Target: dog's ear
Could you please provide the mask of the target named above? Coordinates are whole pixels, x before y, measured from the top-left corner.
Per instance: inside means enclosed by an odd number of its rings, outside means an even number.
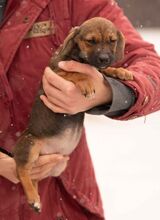
[[[80,28],[81,27],[77,26],[73,28],[72,28],[68,35],[64,41],[64,42],[61,49],[61,56],[64,56],[70,53],[73,48],[74,48],[75,44],[74,39],[79,32]]]
[[[75,27],[73,28],[72,28],[68,35],[65,39],[63,43],[55,53],[52,57],[50,61],[50,65],[51,69],[55,70],[56,69],[58,68],[58,63],[63,60],[65,60],[67,56],[69,56],[75,45],[74,39],[77,35],[79,33],[80,27]]]
[[[123,32],[117,31],[118,39],[116,50],[116,61],[119,61],[123,59],[124,55],[125,41],[124,35],[121,33]]]

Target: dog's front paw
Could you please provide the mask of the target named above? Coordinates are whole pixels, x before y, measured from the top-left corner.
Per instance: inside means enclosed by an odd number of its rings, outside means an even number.
[[[133,76],[132,72],[127,70],[128,69],[121,68],[117,68],[116,70],[116,74],[119,79],[124,80],[133,80]]]
[[[101,71],[103,73],[108,76],[109,76],[123,80],[133,80],[133,76],[132,72],[131,72],[124,68],[120,67],[120,68],[109,67]]]
[[[68,72],[60,71],[58,74],[65,79],[70,81],[74,83],[80,90],[83,95],[87,98],[93,98],[95,95],[95,90],[94,86],[93,81],[88,75],[82,73],[72,72]]]
[[[82,79],[77,82],[76,85],[80,89],[82,94],[87,98],[94,98],[95,94],[95,89],[92,81],[88,78],[84,79]]]

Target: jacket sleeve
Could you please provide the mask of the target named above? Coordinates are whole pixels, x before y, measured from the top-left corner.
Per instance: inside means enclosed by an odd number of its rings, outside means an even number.
[[[108,82],[111,88],[112,92],[112,101],[111,103],[107,103],[102,105],[96,106],[91,109],[90,109],[85,113],[96,115],[104,115],[110,117],[115,117],[119,116],[124,115],[124,113],[128,111],[128,109],[132,107],[134,104],[136,99],[134,91],[129,87],[126,85],[125,85],[120,81],[116,79],[110,77],[104,76],[104,82]]]
[[[125,56],[122,62],[115,65],[118,67],[120,66],[126,68],[132,72],[134,76],[134,80],[132,81],[123,82],[128,86],[133,89],[135,93],[137,98],[135,103],[126,113],[119,117],[114,117],[118,119],[125,120],[137,117],[151,113],[156,111],[160,109],[160,57],[156,53],[153,45],[143,40],[138,32],[134,28],[131,24],[115,1],[111,0],[101,0],[83,1],[79,1],[72,7],[78,7],[78,3],[81,10],[74,8],[77,12],[72,14],[72,19],[73,25],[77,25],[83,22],[83,21],[92,17],[99,16],[104,17],[112,21],[117,27],[124,35],[126,40]]]

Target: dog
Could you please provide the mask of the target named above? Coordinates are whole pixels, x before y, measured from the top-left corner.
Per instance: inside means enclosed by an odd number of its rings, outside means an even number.
[[[64,155],[70,155],[76,147],[80,139],[82,131],[84,119],[84,112],[78,113],[74,115],[64,116],[63,114],[55,113],[46,107],[40,99],[40,94],[45,94],[42,85],[34,102],[30,118],[29,123],[26,129],[19,138],[14,149],[14,158],[16,162],[17,174],[25,192],[29,205],[37,212],[41,212],[41,207],[40,198],[38,192],[38,182],[30,179],[30,171],[33,165],[41,154],[45,154],[58,153]],[[85,21],[80,27],[74,27],[64,41],[63,45],[58,50],[51,59],[50,66],[52,70],[65,79],[74,83],[81,91],[81,92],[86,98],[91,97],[96,93],[92,79],[88,75],[76,72],[66,72],[59,68],[58,65],[59,61],[73,60],[91,65],[98,69],[99,71],[108,76],[118,78],[122,80],[132,80],[133,78],[132,73],[125,69],[111,67],[111,65],[123,59],[124,53],[125,42],[123,34],[114,26],[112,22],[104,18],[96,17]],[[54,176],[58,176],[63,172],[65,168],[64,164],[58,164],[54,170]]]

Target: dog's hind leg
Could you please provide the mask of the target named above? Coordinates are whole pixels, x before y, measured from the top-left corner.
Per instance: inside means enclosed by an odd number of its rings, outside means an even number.
[[[41,207],[40,198],[37,190],[37,186],[36,188],[35,185],[32,181],[29,175],[30,175],[30,168],[28,168],[25,166],[18,166],[17,169],[18,175],[24,190],[27,198],[27,200],[32,209],[33,209],[37,212],[40,212],[41,211]]]
[[[38,192],[38,181],[36,180],[32,180],[32,183],[37,192]]]
[[[15,149],[15,153],[14,157],[16,162],[17,168],[17,173],[19,178],[22,185],[27,198],[27,200],[29,204],[36,212],[40,212],[41,210],[40,197],[39,197],[37,184],[36,182],[31,180],[30,175],[31,170],[34,162],[38,159],[40,150],[41,150],[41,142],[33,137],[31,134],[25,134],[19,140]]]

